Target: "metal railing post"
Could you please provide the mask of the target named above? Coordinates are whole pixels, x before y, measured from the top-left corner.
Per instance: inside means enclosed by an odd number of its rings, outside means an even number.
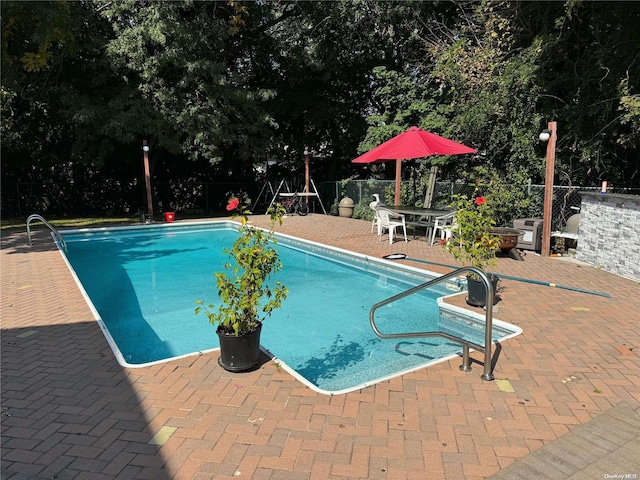
[[[476,267],[462,267],[462,268],[441,276],[376,303],[370,310],[370,324],[375,334],[382,339],[440,336],[461,344],[463,348],[463,363],[459,368],[464,371],[471,371],[469,352],[470,347],[484,352],[484,371],[481,376],[482,380],[490,381],[494,379],[492,371],[492,336],[493,306],[494,294],[492,285],[486,273]],[[485,337],[483,346],[462,338],[439,331],[394,333],[388,334],[380,332],[375,322],[375,313],[378,308],[454,277],[465,271],[478,276],[485,285]]]
[[[61,233],[57,230],[45,219],[40,215],[36,214],[32,214],[27,218],[26,225],[28,237],[28,241],[29,245],[32,245],[32,240],[30,227],[30,223],[34,220],[39,220],[51,231],[54,236],[59,238],[61,246],[66,249],[66,243]]]

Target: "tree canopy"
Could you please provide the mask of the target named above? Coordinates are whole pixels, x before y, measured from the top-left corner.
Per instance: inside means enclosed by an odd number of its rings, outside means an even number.
[[[491,167],[508,182],[541,182],[544,177],[544,148],[536,138],[549,120],[558,121],[557,169],[575,184],[598,185],[603,179],[616,186],[640,187],[640,3],[567,0],[563,2],[451,1],[434,2],[355,0],[294,2],[281,0],[227,1],[84,0],[27,2],[3,0],[1,5],[2,37],[1,108],[3,212],[11,210],[6,184],[57,180],[91,185],[99,180],[104,191],[117,191],[116,185],[138,182],[141,140],[150,141],[154,176],[171,175],[193,180],[255,180],[267,158],[277,158],[284,170],[302,171],[302,152],[307,144],[315,154],[315,180],[335,180],[373,173],[351,164],[351,159],[414,124],[478,149],[479,155],[432,159],[451,180],[478,166]]]

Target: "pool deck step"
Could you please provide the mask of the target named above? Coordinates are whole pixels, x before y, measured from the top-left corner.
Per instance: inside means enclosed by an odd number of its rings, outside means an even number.
[[[575,429],[543,447],[522,458],[488,478],[492,480],[505,479],[534,479],[538,480],[553,479],[617,478],[622,479],[640,479],[640,406],[633,406],[625,400],[587,423]]]

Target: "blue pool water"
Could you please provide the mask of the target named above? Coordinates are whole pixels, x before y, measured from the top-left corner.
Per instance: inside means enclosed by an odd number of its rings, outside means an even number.
[[[231,245],[238,234],[236,225],[229,222],[218,223],[86,230],[65,233],[68,260],[95,309],[116,356],[125,366],[143,366],[181,356],[205,352],[219,347],[216,331],[203,315],[194,316],[196,298],[215,305],[218,301],[213,273],[221,270],[228,259],[221,251]],[[286,237],[279,237],[278,248],[284,268],[276,277],[288,287],[290,293],[282,308],[268,318],[262,330],[261,345],[310,387],[326,393],[341,393],[460,354],[461,346],[438,337],[393,340],[381,339],[374,334],[369,323],[369,311],[373,304],[433,278],[423,271]],[[413,295],[378,310],[375,321],[383,332],[442,330],[464,332],[465,337],[484,345],[483,322],[471,316],[456,314],[442,314],[437,299],[458,289],[455,285],[449,284]],[[519,334],[519,328],[499,321],[494,323],[494,340]]]

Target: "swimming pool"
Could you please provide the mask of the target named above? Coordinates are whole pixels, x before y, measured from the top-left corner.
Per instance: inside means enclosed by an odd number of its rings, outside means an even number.
[[[221,270],[228,259],[222,252],[224,246],[230,246],[238,234],[236,222],[217,222],[74,230],[65,232],[67,260],[87,298],[120,364],[127,367],[141,367],[183,356],[205,353],[219,347],[215,330],[204,317],[194,315],[196,298],[215,304],[217,300],[214,272]],[[381,339],[372,332],[368,317],[371,305],[434,278],[432,273],[278,234],[278,248],[284,269],[276,275],[290,290],[287,300],[264,324],[261,346],[285,368],[310,387],[324,393],[343,393],[459,355],[462,346],[437,337],[395,340]],[[461,328],[483,345],[483,317],[452,309],[447,314],[437,299],[460,290],[456,283],[449,283],[432,290],[426,290],[383,308],[377,313],[376,322],[382,331],[420,331]],[[520,333],[520,328],[495,320],[494,340],[509,338]]]

